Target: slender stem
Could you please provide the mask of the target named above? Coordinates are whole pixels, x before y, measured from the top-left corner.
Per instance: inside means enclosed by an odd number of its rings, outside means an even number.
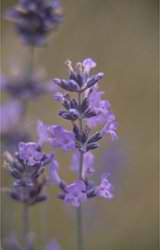
[[[83,246],[83,236],[82,221],[82,206],[81,204],[79,208],[77,208],[77,229],[78,243],[77,249],[79,250],[83,250],[84,249]]]
[[[27,250],[29,249],[28,245],[28,241],[29,225],[29,206],[25,204],[24,204],[23,208],[22,221],[22,234],[24,249]]]
[[[78,244],[77,249],[80,250],[84,250],[83,241],[83,219],[82,206],[81,203],[78,209],[77,207],[77,228]],[[83,153],[84,152],[80,151],[80,155],[79,168],[79,178],[82,179],[83,163]],[[82,133],[83,125],[82,118],[80,117],[79,119],[80,133]],[[81,104],[81,93],[79,93],[78,95],[79,107]]]

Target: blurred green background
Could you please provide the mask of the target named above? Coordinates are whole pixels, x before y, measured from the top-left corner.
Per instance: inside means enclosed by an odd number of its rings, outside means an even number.
[[[43,48],[36,49],[34,66],[36,71],[44,67],[46,71],[45,81],[57,77],[65,78],[67,74],[64,62],[68,58],[76,62],[88,57],[94,58],[97,63],[96,71],[103,71],[106,76],[101,85],[101,89],[105,90],[105,96],[111,103],[119,124],[118,132],[119,140],[113,143],[108,139],[104,139],[100,147],[95,153],[97,158],[96,163],[97,174],[95,178],[98,182],[99,175],[104,171],[110,172],[114,190],[114,199],[108,202],[102,199],[93,199],[84,205],[84,226],[86,250],[158,250],[158,0],[62,0],[65,13],[64,23],[60,26],[57,32],[51,34],[48,45]],[[61,245],[63,250],[69,250],[76,249],[76,234],[75,209],[69,206],[64,206],[62,201],[54,199],[48,203],[35,206],[31,213],[31,228],[37,233],[36,242],[38,250],[44,249],[44,242],[48,239],[56,239]],[[28,48],[22,45],[14,32],[13,25],[2,20],[1,54],[2,72],[10,76],[12,65],[17,66],[23,71],[27,62]],[[27,114],[26,122],[31,129],[34,137],[36,138],[35,127],[38,118],[50,124],[62,124],[68,127],[57,114],[59,105],[52,100],[52,96],[45,96],[30,102]],[[21,206],[2,194],[2,240],[6,238],[10,231],[16,228],[17,234],[20,238],[21,230]],[[70,155],[66,156],[57,151],[57,157],[60,162],[62,176],[71,182],[72,176],[70,169]],[[6,171],[2,169],[2,186],[9,186],[11,181]],[[8,6],[12,6],[16,1],[1,0],[3,14]],[[50,193],[54,198],[58,191],[50,186]]]

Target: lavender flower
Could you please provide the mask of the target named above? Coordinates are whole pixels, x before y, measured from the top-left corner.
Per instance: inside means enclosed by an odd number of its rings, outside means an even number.
[[[38,121],[37,125],[37,129],[38,139],[39,137],[38,143],[42,146],[46,143],[48,142],[49,134],[48,129],[48,125],[44,124],[42,121]]]
[[[96,195],[97,195],[101,197],[103,197],[109,199],[113,198],[112,189],[112,184],[109,182],[108,177],[105,173],[103,176],[102,174],[101,181],[101,182],[99,186],[95,188],[97,189],[95,191]]]
[[[87,201],[86,188],[86,186],[84,182],[80,180],[77,180],[77,181],[71,184],[66,186],[65,188],[66,192],[64,200],[64,202],[68,204],[69,203],[71,203],[73,206],[78,207],[79,207],[81,203],[83,203]]]
[[[14,7],[7,12],[6,17],[7,20],[13,22],[16,26],[16,30],[20,37],[23,42],[28,45],[39,46],[40,46],[46,43],[48,33],[56,28],[58,24],[62,22],[63,18],[62,9],[60,4],[58,1],[32,0],[18,0],[17,6]]]
[[[61,186],[62,185],[62,181],[60,177],[59,176],[58,172],[59,166],[58,162],[53,158],[51,162],[49,170],[50,176],[50,181],[58,186]]]
[[[90,74],[90,70],[96,66],[96,64],[92,59],[88,58],[81,63],[81,62],[76,63],[75,70],[74,70],[72,66],[72,62],[69,60],[68,60],[64,63],[67,65],[69,73],[69,80],[59,79],[58,78],[54,79],[54,83],[66,90],[73,92],[83,92],[87,89],[92,87],[98,83],[104,75],[103,73],[99,73],[90,77],[89,72]]]
[[[37,129],[39,140],[39,144],[41,144],[42,145],[46,143],[50,143],[51,144],[53,148],[62,148],[65,153],[69,150],[74,150],[75,148],[75,137],[73,132],[66,130],[61,126],[56,125],[52,125],[50,126],[46,124],[45,124],[41,121],[39,121],[37,125]]]
[[[31,142],[27,143],[21,142],[18,145],[18,152],[17,156],[20,160],[24,160],[22,161],[29,166],[33,166],[38,165],[42,163],[43,165],[43,159],[45,158],[45,154],[41,152],[41,150],[40,146],[36,143]]]

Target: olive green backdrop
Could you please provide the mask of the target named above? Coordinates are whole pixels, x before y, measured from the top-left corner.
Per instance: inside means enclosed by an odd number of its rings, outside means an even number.
[[[96,70],[104,72],[106,76],[101,84],[101,89],[105,90],[105,96],[111,103],[119,124],[118,133],[120,139],[112,144],[109,138],[104,139],[100,147],[95,153],[97,157],[96,164],[97,174],[96,181],[104,170],[111,173],[111,179],[114,186],[114,199],[108,202],[102,199],[95,199],[88,202],[84,207],[84,225],[86,245],[86,250],[158,250],[158,1],[154,0],[62,0],[65,12],[64,23],[59,27],[58,32],[51,34],[48,46],[35,51],[35,69],[46,68],[45,79],[52,79],[56,77],[67,77],[64,61],[68,58],[74,62],[82,60],[87,57],[93,57],[97,63]],[[75,209],[69,206],[64,206],[63,202],[55,199],[57,191],[51,187],[50,194],[52,198],[48,204],[39,205],[33,208],[31,215],[32,231],[36,232],[37,249],[41,250],[47,238],[54,238],[58,240],[64,250],[75,250],[76,238]],[[2,72],[10,76],[13,65],[19,67],[24,70],[27,62],[28,48],[22,45],[13,31],[13,25],[3,20],[2,25]],[[36,138],[35,125],[38,118],[50,124],[57,123],[67,126],[57,114],[59,105],[52,100],[52,96],[45,96],[30,102],[26,122],[31,129],[34,137]],[[2,198],[2,236],[3,240],[15,227],[19,238],[21,230],[21,206],[11,201],[3,193]],[[70,169],[70,155],[64,157],[57,149],[57,156],[60,161],[61,173],[69,182],[73,179]],[[2,186],[10,185],[10,180],[7,175],[7,171],[2,170]],[[2,14],[8,6],[12,6],[13,1],[2,0]]]

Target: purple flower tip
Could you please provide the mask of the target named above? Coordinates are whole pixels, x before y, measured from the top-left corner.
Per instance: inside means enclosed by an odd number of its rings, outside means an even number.
[[[89,73],[91,69],[96,67],[96,62],[90,58],[85,59],[82,63],[83,67],[84,67],[84,71],[87,73]]]

